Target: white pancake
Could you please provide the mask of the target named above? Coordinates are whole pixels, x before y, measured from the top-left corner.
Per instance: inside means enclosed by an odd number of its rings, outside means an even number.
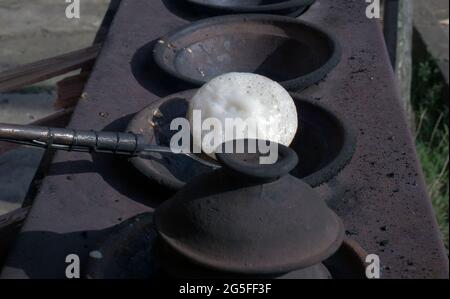
[[[210,131],[203,131],[199,135],[199,127],[194,127],[194,110],[201,111],[202,124],[205,119],[214,118],[221,122],[222,131],[215,130],[214,137],[220,139],[220,144],[237,137],[225,134],[225,122],[226,118],[234,119],[239,118],[249,124],[248,119],[257,124],[257,130],[245,131],[245,137],[266,140],[289,146],[297,133],[298,125],[298,118],[295,104],[289,93],[279,83],[260,75],[248,73],[227,73],[212,80],[199,89],[190,102],[188,117],[191,125],[191,130],[197,130],[192,132],[194,145],[213,157],[217,144],[205,142],[205,137]]]

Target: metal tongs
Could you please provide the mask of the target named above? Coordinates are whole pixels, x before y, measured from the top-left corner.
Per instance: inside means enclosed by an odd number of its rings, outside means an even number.
[[[151,158],[150,153],[161,153],[180,154],[185,155],[198,162],[209,167],[218,168],[218,164],[205,160],[194,154],[190,153],[175,153],[168,147],[156,145],[148,144],[145,140],[144,136],[130,132],[126,133],[120,132],[91,131],[23,125],[0,124],[0,141],[2,141],[31,146],[66,151],[108,154],[133,157]]]

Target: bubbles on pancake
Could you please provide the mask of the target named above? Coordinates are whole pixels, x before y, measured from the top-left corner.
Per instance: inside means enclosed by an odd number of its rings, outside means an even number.
[[[263,139],[289,146],[297,133],[298,125],[298,120],[296,106],[290,94],[278,83],[270,79],[260,75],[248,73],[227,73],[212,80],[199,89],[190,102],[188,117],[192,128],[194,128],[193,110],[201,110],[201,121],[213,118],[219,120],[222,125],[221,131],[215,133],[215,137],[225,142],[236,138],[231,138],[225,131],[226,119],[238,119],[243,121],[247,124],[251,121],[257,123],[256,131],[249,130],[244,133],[245,137]],[[214,152],[213,145],[203,142],[208,131],[204,131],[200,134],[193,134],[193,143],[207,153]]]

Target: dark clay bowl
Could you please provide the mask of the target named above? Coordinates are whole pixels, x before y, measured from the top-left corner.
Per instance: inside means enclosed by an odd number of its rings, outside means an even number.
[[[89,257],[84,275],[88,279],[150,279],[173,278],[183,279],[190,278],[201,279],[224,278],[251,278],[240,275],[236,277],[230,277],[230,274],[222,274],[203,269],[177,256],[161,243],[153,226],[153,214],[145,213],[130,219],[111,229],[107,236],[96,247],[102,258]],[[341,279],[366,279],[365,272],[365,261],[367,254],[356,242],[346,238],[340,249],[330,258],[323,263],[304,270],[296,271],[277,278],[282,279],[298,279],[313,275],[316,277],[321,274],[324,278]]]
[[[356,142],[355,134],[344,120],[323,106],[313,101],[302,99],[293,94],[298,109],[300,120],[299,130],[291,146],[299,156],[299,164],[290,174],[302,179],[311,186],[315,187],[327,182],[334,177],[346,166],[353,156]],[[192,90],[172,95],[150,105],[145,108],[135,116],[129,125],[128,131],[143,135],[152,144],[169,146],[171,138],[177,131],[170,131],[170,124],[173,119],[180,117],[186,117],[189,101],[196,91]],[[131,163],[144,175],[171,189],[177,190],[181,188],[195,176],[212,171],[213,169],[182,155],[154,153],[150,159],[132,158]],[[160,113],[154,113],[159,109]]]
[[[315,1],[313,0],[186,0],[186,2],[207,10],[222,13],[261,13],[282,14],[289,13],[296,10],[307,10],[305,9]]]
[[[272,15],[232,15],[211,18],[197,22],[177,32],[162,38],[157,44],[154,50],[154,58],[157,64],[168,73],[186,82],[199,86],[222,74],[230,72],[245,72],[256,73],[271,78],[290,90],[301,90],[323,79],[339,62],[341,55],[341,50],[335,38],[317,27],[292,18]]]

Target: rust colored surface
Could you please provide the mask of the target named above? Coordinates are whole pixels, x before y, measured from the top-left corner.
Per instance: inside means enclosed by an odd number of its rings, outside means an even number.
[[[345,114],[358,132],[358,144],[353,160],[343,172],[328,184],[317,189],[335,211],[342,217],[348,233],[368,252],[380,255],[383,268],[383,278],[448,278],[448,262],[438,230],[422,174],[416,156],[412,139],[400,106],[399,97],[378,21],[365,18],[365,1],[343,0],[318,0],[302,18],[325,28],[336,35],[342,44],[343,52],[341,63],[328,76],[325,81],[304,91],[301,95],[324,103]],[[30,213],[1,275],[4,278],[65,278],[65,257],[69,254],[80,254],[84,266],[89,251],[97,249],[95,244],[118,224],[138,214],[151,210],[170,195],[161,191],[158,186],[142,178],[124,161],[78,153],[61,153],[56,154],[49,175],[44,181]],[[123,0],[86,88],[86,98],[79,102],[69,126],[76,129],[124,129],[133,114],[159,98],[187,88],[160,71],[151,59],[153,46],[160,37],[187,24],[187,20],[169,11],[161,0],[145,1]]]
[[[179,79],[197,86],[201,86],[219,75],[233,71],[256,73],[273,79],[290,91],[300,91],[322,80],[340,62],[341,54],[339,42],[331,35],[319,27],[304,23],[291,17],[254,14],[243,14],[210,18],[196,22],[190,26],[161,38],[154,50],[154,59],[158,66],[169,74]]]

